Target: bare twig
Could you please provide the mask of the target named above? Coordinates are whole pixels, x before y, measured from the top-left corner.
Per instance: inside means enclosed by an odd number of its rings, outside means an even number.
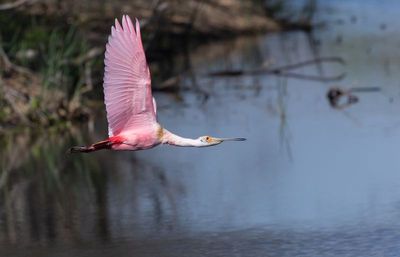
[[[359,88],[361,87],[354,87],[356,88],[351,88],[347,91],[352,92],[362,93],[367,92],[377,92],[381,91],[381,88],[379,87],[365,87]]]
[[[175,76],[173,76],[165,80],[161,83],[160,84],[156,89],[156,90],[163,91],[175,91],[179,89],[179,84],[181,81],[181,76],[179,75]]]
[[[293,64],[286,65],[274,68],[262,68],[250,70],[228,70],[213,72],[208,74],[208,75],[213,76],[238,76],[246,75],[269,74],[282,74],[286,71],[300,68],[322,62],[331,62],[338,63],[343,65],[346,63],[345,62],[342,58],[338,57],[320,57],[322,58],[318,58],[297,63]]]
[[[358,102],[359,101],[358,97],[353,93],[365,93],[378,92],[382,89],[378,87],[359,87],[355,88],[345,89],[338,87],[333,87],[328,90],[327,97],[329,102],[332,107],[336,109],[343,109],[353,104]]]
[[[342,65],[344,65],[346,64],[344,60],[342,58],[338,57],[322,57],[320,58],[316,58],[311,60],[307,60],[302,62],[287,65],[276,68],[273,70],[290,70],[300,68],[306,66],[317,64],[322,62],[327,63],[338,63]]]
[[[0,5],[0,11],[2,11],[14,9],[19,7],[23,5],[28,3],[32,3],[38,0],[17,0],[17,1],[6,3]]]
[[[325,82],[329,82],[342,80],[345,76],[347,74],[343,73],[335,76],[319,76],[304,74],[295,73],[287,72],[283,72],[279,73],[271,73],[271,74],[282,77],[292,78],[299,79],[316,81]]]
[[[6,72],[13,70],[17,72],[30,75],[31,74],[32,74],[30,70],[23,67],[17,65],[11,62],[9,58],[5,52],[1,44],[0,42],[0,66],[2,61]]]
[[[268,74],[285,77],[289,77],[293,78],[310,80],[323,81],[334,81],[342,79],[345,75],[345,73],[340,74],[336,76],[327,77],[323,76],[307,75],[298,73],[288,72],[291,70],[301,68],[323,62],[329,62],[338,63],[345,66],[345,61],[339,57],[322,57],[297,63],[282,66],[274,68],[261,68],[250,70],[227,70],[214,72],[207,74],[210,76],[236,76],[251,75]]]
[[[88,52],[83,55],[77,57],[73,59],[66,59],[61,63],[65,64],[80,65],[89,61],[95,58],[104,53],[104,48],[102,47],[95,47],[91,49]]]

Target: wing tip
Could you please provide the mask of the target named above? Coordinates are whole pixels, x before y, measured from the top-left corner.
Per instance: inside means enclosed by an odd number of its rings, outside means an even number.
[[[135,25],[136,35],[140,38],[141,38],[140,25],[139,21],[135,16]]]
[[[129,15],[125,14],[123,14],[121,20],[121,24],[116,17],[115,22],[115,29],[118,31],[122,30],[123,31],[127,31],[140,35],[140,24],[137,18],[138,17],[134,17],[135,25]]]
[[[129,31],[128,25],[127,22],[126,15],[123,15],[122,18],[122,25],[123,31]]]
[[[118,31],[122,30],[122,27],[117,18],[115,18],[115,29]]]

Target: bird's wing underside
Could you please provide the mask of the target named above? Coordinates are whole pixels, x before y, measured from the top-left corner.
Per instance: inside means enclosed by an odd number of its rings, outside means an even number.
[[[105,59],[104,89],[105,101],[109,131],[109,137],[117,135],[124,131],[140,127],[152,126],[156,121],[155,111],[151,89],[151,83],[150,74],[145,55],[142,43],[139,23],[136,18],[136,26],[134,26],[129,16],[124,15],[122,19],[122,27],[116,18],[115,25],[111,29],[111,35],[106,46]]]

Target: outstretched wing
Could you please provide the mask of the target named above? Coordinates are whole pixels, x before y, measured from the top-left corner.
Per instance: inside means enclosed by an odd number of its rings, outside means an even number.
[[[116,18],[115,25],[111,29],[111,35],[106,46],[105,59],[104,89],[105,101],[109,131],[109,137],[117,135],[124,131],[140,127],[152,126],[156,121],[155,110],[153,106],[153,99],[151,89],[151,82],[149,69],[146,60],[141,38],[140,27],[138,20],[136,19],[136,26],[134,26],[129,16],[124,15],[122,19],[122,27]]]

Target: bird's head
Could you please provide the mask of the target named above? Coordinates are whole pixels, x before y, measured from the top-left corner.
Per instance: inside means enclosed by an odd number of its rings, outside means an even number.
[[[219,138],[208,136],[202,136],[197,139],[199,143],[199,147],[205,147],[210,146],[217,145],[225,141],[244,141],[247,139],[243,138]]]

